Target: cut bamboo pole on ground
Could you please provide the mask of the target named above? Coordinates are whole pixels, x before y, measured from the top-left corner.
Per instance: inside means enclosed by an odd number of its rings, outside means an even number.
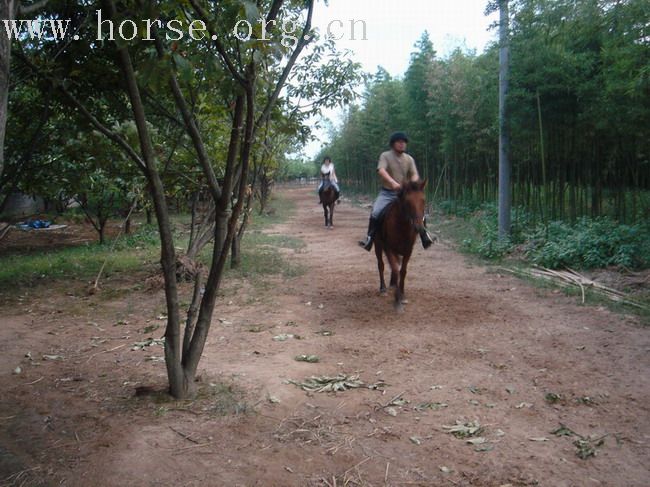
[[[586,298],[586,291],[587,287],[597,294],[613,301],[635,307],[643,310],[650,311],[650,307],[631,299],[628,294],[606,286],[590,279],[569,268],[562,270],[553,270],[538,266],[528,269],[513,269],[502,267],[497,269],[522,277],[527,277],[540,278],[551,281],[560,286],[566,288],[579,288],[581,292],[582,302],[584,305]]]

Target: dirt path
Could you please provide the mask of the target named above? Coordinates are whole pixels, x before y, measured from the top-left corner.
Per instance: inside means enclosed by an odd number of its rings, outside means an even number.
[[[80,296],[74,288],[43,291],[3,307],[0,322],[0,385],[5,392],[0,401],[0,480],[11,485],[19,472],[26,485],[107,486],[402,486],[646,486],[650,484],[650,342],[648,331],[634,320],[599,308],[576,306],[571,299],[471,265],[445,243],[414,252],[406,285],[409,302],[403,315],[395,315],[390,297],[379,297],[375,257],[355,246],[367,223],[367,212],[343,202],[334,212],[335,230],[326,230],[313,188],[293,188],[285,193],[299,208],[289,223],[272,228],[271,232],[303,238],[306,248],[288,252],[289,259],[307,268],[302,278],[276,279],[268,290],[227,290],[216,313],[201,368],[204,384],[213,383],[224,394],[202,397],[192,403],[173,404],[132,397],[135,385],[164,383],[164,364],[144,358],[163,355],[159,346],[132,352],[131,344],[153,334],[145,328],[157,324],[163,297],[128,289],[109,300]],[[383,390],[355,389],[344,392],[309,394],[286,381],[340,373],[357,375],[367,384],[385,383]],[[586,438],[604,438],[604,444],[584,443],[583,452],[593,445],[597,455],[584,460],[577,456],[576,436],[557,436],[551,433],[562,425]],[[478,422],[484,429],[473,438],[457,439],[442,427],[458,422]],[[319,364],[294,361],[296,354],[318,354]],[[281,333],[295,335],[285,341],[272,340]],[[10,373],[19,362],[24,370],[18,376]],[[235,409],[239,414],[218,415],[218,411]],[[44,361],[43,354],[63,357]]]

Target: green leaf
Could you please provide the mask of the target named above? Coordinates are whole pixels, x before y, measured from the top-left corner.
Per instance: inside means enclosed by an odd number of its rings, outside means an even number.
[[[245,13],[246,18],[252,25],[258,22],[261,16],[259,10],[254,2],[250,0],[241,0]]]
[[[173,56],[173,60],[181,79],[185,82],[191,81],[192,77],[192,66],[191,62],[180,54],[174,51]]]

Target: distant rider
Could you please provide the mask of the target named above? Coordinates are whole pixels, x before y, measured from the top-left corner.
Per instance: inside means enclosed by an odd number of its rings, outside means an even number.
[[[338,183],[338,179],[336,175],[334,165],[330,157],[326,156],[324,159],[320,169],[321,177],[321,181],[318,187],[318,191],[320,203],[322,203],[322,191],[326,180],[329,180],[335,190],[336,198],[335,196],[335,201],[339,199],[340,195],[340,189]]]

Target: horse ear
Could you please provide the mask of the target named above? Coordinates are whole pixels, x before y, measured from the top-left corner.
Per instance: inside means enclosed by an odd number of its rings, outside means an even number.
[[[424,190],[424,187],[425,189],[427,183],[427,179],[425,178],[424,180],[419,183],[419,188],[420,190]]]

